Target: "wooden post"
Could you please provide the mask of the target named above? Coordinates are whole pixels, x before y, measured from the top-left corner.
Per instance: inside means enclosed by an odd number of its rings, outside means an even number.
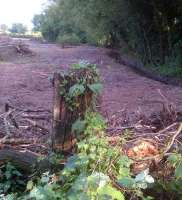
[[[87,77],[88,74],[86,73],[91,73],[91,70],[84,69],[80,70],[72,71],[66,75],[62,75],[58,73],[56,73],[55,72],[53,82],[54,80],[54,96],[53,117],[52,146],[54,151],[59,152],[66,152],[70,151],[73,147],[76,140],[72,132],[72,124],[79,118],[83,118],[87,108],[91,106],[93,93],[87,88],[85,92],[81,95],[75,98],[74,100],[77,105],[73,110],[70,110],[69,105],[64,96],[61,95],[61,86],[66,79],[67,84],[64,89],[68,94],[70,87],[78,83],[79,82],[77,82],[80,77]],[[93,76],[88,76],[89,77],[88,81],[87,79],[85,80],[89,83],[88,84],[92,82],[92,79],[94,75],[95,74],[92,74]]]

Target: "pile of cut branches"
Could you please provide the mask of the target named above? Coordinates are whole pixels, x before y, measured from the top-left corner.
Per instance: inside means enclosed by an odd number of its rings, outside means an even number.
[[[47,146],[49,145],[44,143],[49,135],[50,131],[51,121],[50,123],[51,117],[51,112],[48,110],[37,109],[37,110],[26,109],[16,108],[7,104],[5,106],[5,110],[4,112],[0,114],[0,149],[4,148],[4,146],[9,146],[14,148],[15,149],[21,149],[19,150],[26,149],[31,150],[35,152],[40,152],[45,153],[47,150]]]
[[[150,115],[150,117],[145,116],[145,114],[140,112],[138,116],[137,115],[138,121],[134,124],[130,124],[125,109],[121,110],[121,112],[125,112],[125,114],[123,114],[124,118],[117,118],[117,114],[113,115],[113,117],[107,120],[109,125],[107,131],[109,141],[114,145],[121,139],[124,144],[124,148],[126,153],[135,163],[134,167],[134,171],[136,174],[143,170],[147,168],[154,168],[160,164],[163,160],[174,152],[182,152],[182,111],[177,111],[175,106],[170,102],[167,99],[160,91],[158,91],[163,100],[157,102],[163,106],[161,110]],[[127,123],[126,127],[122,124]],[[120,122],[122,125],[119,125]]]
[[[32,55],[30,56],[34,55],[34,54],[30,48],[28,47],[30,46],[21,41],[23,40],[14,40],[11,38],[7,36],[0,36],[0,59],[4,61],[9,60],[12,56],[16,56],[21,55],[19,56]]]

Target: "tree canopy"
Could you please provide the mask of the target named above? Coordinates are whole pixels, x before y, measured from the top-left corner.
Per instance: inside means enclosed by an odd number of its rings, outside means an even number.
[[[88,42],[103,45],[109,45],[115,47],[122,47],[123,42],[127,44],[129,49],[133,51],[141,58],[144,63],[151,63],[155,65],[159,64],[164,64],[166,60],[175,59],[179,63],[180,58],[182,43],[182,1],[180,0],[173,1],[167,0],[166,1],[160,0],[86,0],[50,0],[50,4],[44,11],[38,24],[45,38],[54,41],[60,41],[67,36],[74,37],[81,42]],[[34,23],[37,28],[36,22]]]

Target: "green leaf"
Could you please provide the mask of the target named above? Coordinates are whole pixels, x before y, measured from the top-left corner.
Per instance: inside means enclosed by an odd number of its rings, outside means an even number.
[[[79,96],[84,93],[85,89],[85,87],[81,84],[76,84],[72,86],[69,90],[69,96],[71,97],[75,97]]]
[[[78,134],[83,133],[84,130],[86,125],[86,122],[83,120],[78,119],[72,126],[72,132],[77,133]]]
[[[46,193],[45,189],[43,187],[39,186],[40,187],[36,187],[31,191],[30,196],[30,198],[33,198],[37,200],[47,200],[48,199]]]
[[[119,170],[119,177],[120,179],[126,177],[128,177],[130,174],[130,168],[122,167],[120,167]]]
[[[106,175],[100,172],[95,172],[90,176],[88,177],[88,181],[89,185],[92,185],[94,189],[94,187],[95,187],[99,189],[100,188],[104,187],[110,180],[110,178]]]
[[[179,154],[173,154],[168,157],[168,162],[170,162],[170,164],[174,165],[174,166],[179,163],[182,159],[182,156]]]
[[[136,183],[134,179],[129,177],[126,177],[121,179],[117,182],[122,186],[128,188],[132,188],[136,186]]]
[[[175,170],[175,177],[179,179],[182,179],[182,164],[181,164],[177,166]]]
[[[96,84],[89,84],[88,86],[90,90],[94,93],[98,94],[102,91],[103,87],[102,84],[98,83],[94,83]]]
[[[107,185],[103,187],[98,190],[98,194],[102,196],[100,197],[105,196],[103,197],[107,196],[112,198],[112,200],[123,200],[125,199],[123,194],[118,190],[115,188],[109,185]]]
[[[129,169],[130,165],[134,162],[130,159],[125,155],[124,155],[122,156],[121,156],[117,162],[119,166],[119,167],[123,168],[124,167],[128,167]]]
[[[86,155],[77,155],[70,157],[67,162],[65,166],[65,169],[73,171],[77,168],[80,168],[86,166],[89,162],[89,157]]]
[[[9,170],[5,172],[6,179],[10,179],[12,176],[11,170],[10,172]]]

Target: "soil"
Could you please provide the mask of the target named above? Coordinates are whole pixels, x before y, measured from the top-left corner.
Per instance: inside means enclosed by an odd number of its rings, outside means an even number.
[[[34,55],[14,56],[13,54],[8,62],[0,61],[0,113],[4,113],[4,106],[7,102],[16,107],[24,109],[34,109],[32,110],[41,109],[52,110],[53,92],[52,84],[48,78],[52,75],[54,71],[64,70],[70,66],[70,64],[75,63],[82,59],[87,60],[91,63],[97,64],[101,74],[102,80],[104,84],[104,89],[99,107],[104,116],[111,116],[120,111],[125,110],[132,120],[136,114],[138,109],[148,115],[159,109],[161,105],[156,101],[161,100],[158,90],[160,89],[163,94],[167,97],[167,99],[175,104],[178,110],[182,110],[182,89],[179,87],[164,84],[142,76],[136,73],[126,66],[117,63],[108,56],[108,49],[85,45],[77,46],[73,46],[62,48],[61,46],[54,44],[41,43],[37,41],[25,40],[24,42],[28,44],[30,48],[34,53]]]

